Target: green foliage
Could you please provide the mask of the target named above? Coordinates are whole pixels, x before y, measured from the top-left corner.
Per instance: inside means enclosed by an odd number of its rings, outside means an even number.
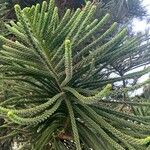
[[[149,103],[150,101],[150,84],[148,83],[144,85],[143,90],[143,94],[139,96],[136,96],[135,100],[133,101],[139,101],[141,103]],[[133,107],[134,113],[135,115],[139,115],[147,118],[148,120],[150,117],[147,116],[150,116],[150,105],[140,105],[139,107],[135,106]]]
[[[2,0],[0,3],[0,16],[2,17],[5,13],[6,8],[7,4],[5,0]]]
[[[5,0],[2,0],[0,3],[0,33],[4,35],[6,34],[6,31],[4,23],[6,20],[5,16],[7,12],[7,4]]]
[[[68,9],[61,19],[58,14],[58,9],[54,4],[54,0],[50,0],[49,4],[44,1],[41,5],[37,4],[36,6],[28,7],[21,10],[20,6],[16,4],[15,9],[18,22],[12,22],[6,25],[7,29],[15,36],[14,40],[8,39],[0,35],[0,40],[3,45],[0,52],[0,64],[1,80],[6,83],[7,87],[8,95],[0,104],[0,114],[5,120],[5,124],[0,128],[9,127],[14,130],[9,135],[13,136],[17,139],[24,139],[25,145],[29,144],[31,150],[54,149],[60,150],[65,149],[75,149],[79,150],[92,148],[96,150],[102,149],[107,150],[112,149],[121,150],[130,149],[134,150],[138,147],[145,148],[149,145],[150,139],[150,122],[139,116],[125,114],[112,109],[105,106],[105,102],[114,103],[107,98],[111,92],[111,83],[121,80],[123,78],[102,78],[101,73],[105,76],[106,72],[102,72],[115,61],[128,56],[128,53],[132,53],[136,52],[137,44],[140,38],[131,40],[127,35],[127,29],[123,28],[116,32],[117,27],[117,23],[114,23],[104,30],[101,29],[109,22],[110,15],[106,14],[102,20],[93,19],[96,8],[91,2],[88,2],[83,10],[78,9],[74,12]],[[140,76],[150,71],[150,67],[142,71],[128,74],[123,77],[125,80],[134,76]],[[94,35],[99,30],[103,30],[101,35]],[[110,40],[104,40],[110,35],[112,35]],[[98,106],[96,105],[99,100],[102,104]]]

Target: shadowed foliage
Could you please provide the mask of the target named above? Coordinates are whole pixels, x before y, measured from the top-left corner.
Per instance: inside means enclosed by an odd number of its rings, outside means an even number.
[[[109,21],[111,15],[107,14],[101,19],[92,19],[97,7],[88,1],[82,10],[79,8],[74,12],[68,9],[62,18],[59,17],[58,10],[53,0],[48,3],[44,1],[41,5],[37,4],[36,6],[28,7],[21,9],[19,5],[15,6],[17,22],[12,21],[6,25],[7,29],[16,37],[12,40],[8,39],[0,35],[0,40],[2,44],[0,55],[0,67],[1,79],[4,83],[5,91],[8,95],[0,102],[0,114],[5,122],[0,128],[10,128],[10,132],[6,136],[0,137],[0,140],[13,137],[16,139],[24,141],[24,149],[30,149],[37,150],[50,149],[63,150],[67,149],[74,150],[88,149],[92,148],[95,150],[128,150],[146,149],[150,141],[150,125],[149,120],[145,117],[125,114],[108,107],[105,103],[114,104],[127,103],[130,105],[150,105],[148,104],[110,100],[109,98],[112,92],[112,83],[137,76],[140,76],[150,71],[149,67],[142,71],[127,74],[122,77],[116,77],[108,78],[107,74],[104,70],[115,61],[128,56],[129,53],[136,53],[141,38],[127,38],[127,29],[123,28],[118,31],[116,21],[107,28],[103,28]],[[121,92],[131,91],[141,85],[136,86],[128,89],[123,89]],[[101,29],[101,34],[94,34]],[[105,40],[109,37],[109,40]]]

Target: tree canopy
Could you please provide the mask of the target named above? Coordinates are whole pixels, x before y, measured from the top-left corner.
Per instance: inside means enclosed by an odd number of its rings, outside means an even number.
[[[74,10],[66,9],[64,14],[60,14],[59,9],[56,5],[54,0],[48,2],[44,1],[40,4],[37,4],[30,7],[23,7],[17,4],[15,6],[16,19],[5,24],[8,33],[0,36],[0,81],[1,86],[0,113],[1,122],[0,130],[4,132],[0,136],[0,141],[4,141],[8,139],[9,145],[13,139],[18,142],[22,141],[23,145],[22,149],[39,150],[53,149],[58,150],[66,149],[75,150],[89,149],[100,150],[128,150],[149,149],[150,139],[150,129],[149,114],[144,116],[140,113],[135,113],[136,107],[150,106],[148,98],[146,98],[147,102],[136,97],[130,98],[127,94],[146,84],[149,84],[150,79],[142,83],[127,87],[125,86],[116,90],[113,88],[113,84],[117,82],[135,78],[150,72],[150,67],[134,72],[125,74],[129,70],[149,63],[150,45],[144,35],[130,37],[126,27],[120,27],[117,22],[113,22],[111,14],[105,13],[99,18],[95,18],[96,8],[96,4],[90,1],[86,2],[85,6]],[[119,106],[123,105],[127,105],[127,112],[122,111]],[[109,76],[114,72],[118,72],[119,76]],[[126,96],[126,99],[119,97],[121,95]],[[104,7],[101,7],[102,11],[104,11]]]

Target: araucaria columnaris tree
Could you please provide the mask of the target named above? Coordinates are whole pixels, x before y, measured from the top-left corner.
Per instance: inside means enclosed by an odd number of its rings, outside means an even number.
[[[69,150],[77,149],[78,150],[91,148],[95,150],[122,150],[129,149],[136,150],[139,148],[146,148],[150,141],[150,126],[146,118],[121,113],[109,108],[104,104],[111,91],[111,82],[122,80],[121,78],[109,79],[104,79],[105,73],[101,74],[106,67],[116,60],[132,52],[136,51],[136,47],[139,39],[133,39],[127,40],[127,30],[124,28],[117,32],[117,23],[113,23],[109,28],[99,35],[94,33],[98,30],[102,30],[109,20],[109,14],[107,14],[100,20],[97,19],[93,20],[93,15],[96,8],[91,2],[87,2],[86,6],[82,10],[78,9],[74,12],[68,9],[61,20],[58,14],[58,8],[55,7],[54,0],[50,0],[48,4],[44,1],[41,6],[38,4],[29,8],[20,9],[19,4],[14,7],[19,22],[11,22],[5,26],[15,36],[13,41],[0,36],[0,40],[3,44],[0,53],[0,68],[1,78],[7,87],[7,97],[0,104],[0,114],[6,120],[6,124],[0,127],[2,129],[7,127],[12,128],[10,134],[4,137],[14,137],[19,139],[22,137],[31,147],[28,149],[38,150],[55,149],[60,150],[71,149]],[[149,67],[145,70],[137,73],[132,73],[124,76],[123,78],[130,78],[134,76],[139,76],[149,71]],[[114,36],[109,40],[105,40],[110,35]],[[99,101],[103,102],[99,105],[96,105]]]

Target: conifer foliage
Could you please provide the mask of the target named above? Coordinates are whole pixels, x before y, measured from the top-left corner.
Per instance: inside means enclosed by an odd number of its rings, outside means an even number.
[[[7,98],[0,103],[0,114],[5,120],[5,124],[0,129],[13,127],[12,130],[6,137],[22,138],[26,141],[24,147],[29,143],[30,149],[36,150],[53,149],[61,150],[69,149],[86,150],[91,148],[95,150],[123,150],[130,149],[135,150],[139,148],[146,149],[150,141],[150,125],[147,119],[139,116],[130,115],[115,111],[111,108],[105,107],[105,101],[111,92],[111,82],[122,80],[118,78],[108,80],[103,78],[100,73],[106,66],[111,65],[113,61],[125,56],[129,53],[136,51],[136,46],[139,39],[127,40],[127,29],[123,28],[118,33],[116,21],[109,28],[95,38],[93,36],[97,30],[102,29],[109,20],[109,14],[107,14],[100,20],[92,18],[96,8],[91,2],[87,2],[83,9],[78,9],[74,12],[68,9],[62,18],[59,17],[58,10],[53,0],[48,3],[44,1],[41,5],[32,6],[31,8],[27,7],[22,10],[18,4],[15,7],[18,22],[11,22],[5,26],[15,37],[13,41],[0,35],[0,40],[3,45],[0,52],[0,66],[1,80],[7,84]],[[132,73],[124,76],[125,79],[135,76],[139,76],[149,71],[148,67],[146,70],[136,73]],[[110,35],[114,36],[109,40],[103,40]],[[104,104],[96,105],[100,101]],[[1,140],[5,137],[0,137]]]
[[[0,1],[0,30],[1,34],[6,34],[5,25],[4,27],[4,22],[6,18],[4,17],[7,11],[6,7],[7,9],[7,4],[5,0],[1,0],[3,1]]]

